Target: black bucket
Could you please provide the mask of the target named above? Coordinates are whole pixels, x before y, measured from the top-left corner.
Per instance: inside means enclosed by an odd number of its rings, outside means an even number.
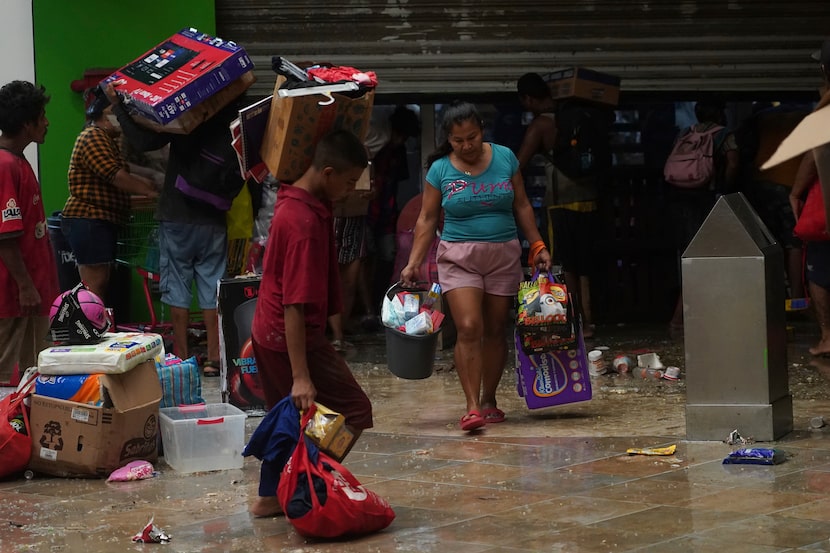
[[[392,373],[401,378],[408,379],[424,379],[432,376],[439,335],[442,328],[430,334],[422,335],[410,335],[393,328],[385,327],[387,366]],[[386,297],[390,298],[399,291],[407,291],[419,294],[422,301],[426,296],[427,292],[402,288],[399,284],[394,284],[386,293]]]
[[[49,235],[56,261],[57,267],[59,285],[62,292],[71,289],[81,281],[77,268],[74,254],[64,236],[61,227],[62,215],[61,211],[54,211],[50,217],[47,217],[47,227]]]

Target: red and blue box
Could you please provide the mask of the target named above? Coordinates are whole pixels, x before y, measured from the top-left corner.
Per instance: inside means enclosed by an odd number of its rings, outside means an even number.
[[[188,111],[216,94],[253,69],[253,64],[245,50],[235,43],[211,36],[191,28],[180,31],[102,81],[106,83],[123,80],[116,88],[130,111],[160,125],[167,125]]]
[[[518,332],[515,336],[517,386],[519,395],[524,398],[529,409],[537,409],[590,400],[592,396],[592,390],[585,347],[581,331],[578,331],[577,347],[565,350],[534,354],[526,354],[523,350]]]

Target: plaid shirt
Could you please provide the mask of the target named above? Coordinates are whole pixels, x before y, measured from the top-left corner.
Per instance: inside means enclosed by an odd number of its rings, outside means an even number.
[[[126,223],[129,215],[130,201],[129,194],[115,187],[113,182],[119,169],[128,169],[127,163],[121,155],[118,143],[103,130],[93,125],[84,129],[76,140],[71,157],[68,174],[70,196],[63,207],[63,217],[95,219],[103,220],[118,224]]]

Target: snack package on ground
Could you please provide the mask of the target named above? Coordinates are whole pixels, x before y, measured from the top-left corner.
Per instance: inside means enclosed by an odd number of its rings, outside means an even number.
[[[163,530],[154,525],[154,516],[144,527],[141,531],[132,537],[132,541],[138,543],[168,543],[172,538]]]
[[[741,448],[731,453],[723,460],[722,464],[744,464],[773,465],[782,463],[786,460],[786,456],[782,451],[771,448]]]
[[[129,463],[124,466],[117,469],[110,474],[106,481],[109,482],[121,482],[141,480],[154,477],[158,474],[150,462],[141,460],[137,460]]]
[[[666,456],[673,455],[676,450],[676,444],[672,444],[672,445],[664,447],[642,448],[630,448],[625,451],[629,455],[661,456]]]

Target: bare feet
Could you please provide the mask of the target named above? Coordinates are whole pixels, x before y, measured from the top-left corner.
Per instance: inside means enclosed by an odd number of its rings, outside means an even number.
[[[276,496],[267,496],[269,497],[258,496],[254,503],[250,506],[249,511],[254,517],[272,517],[285,514],[284,513]]]

